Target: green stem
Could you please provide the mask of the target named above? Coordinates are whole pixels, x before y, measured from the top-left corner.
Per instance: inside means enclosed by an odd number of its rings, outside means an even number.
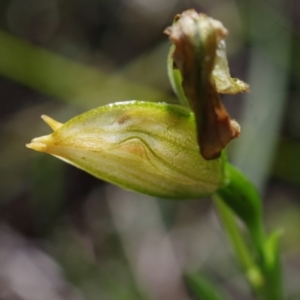
[[[229,163],[226,163],[226,166],[225,166],[229,183],[224,187],[217,191],[217,195],[221,197],[223,200],[236,214],[246,225],[248,230],[254,247],[257,253],[256,254],[261,260],[264,252],[263,247],[265,239],[265,235],[263,227],[262,214],[262,202],[259,194],[251,182],[237,169]]]
[[[226,168],[228,180],[228,184],[224,187],[218,190],[214,197],[215,203],[226,231],[230,239],[232,246],[247,277],[251,286],[256,293],[260,295],[262,299],[269,300],[280,300],[284,299],[283,293],[278,243],[280,234],[277,231],[266,238],[263,228],[262,211],[262,202],[259,195],[254,187],[248,179],[238,170],[227,162]],[[245,224],[249,234],[252,246],[249,250],[244,240],[236,223],[234,215],[238,216]],[[250,250],[254,250],[253,254]]]
[[[263,284],[263,277],[259,269],[256,265],[249,250],[248,249],[246,244],[244,241],[237,224],[233,213],[222,200],[218,195],[213,196],[215,206],[221,219],[231,243],[234,251],[237,257],[242,268],[245,273],[248,280],[253,289],[254,289],[258,294]]]

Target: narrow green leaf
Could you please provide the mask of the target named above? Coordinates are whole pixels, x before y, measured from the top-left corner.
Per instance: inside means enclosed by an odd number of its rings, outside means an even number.
[[[122,99],[129,99],[134,95],[143,99],[151,99],[153,101],[158,101],[163,98],[167,101],[173,101],[167,94],[152,88],[125,78],[116,74],[107,74],[98,69],[89,66],[56,54],[5,32],[0,30],[0,75],[6,77],[45,94],[88,108],[106,104],[113,100]]]

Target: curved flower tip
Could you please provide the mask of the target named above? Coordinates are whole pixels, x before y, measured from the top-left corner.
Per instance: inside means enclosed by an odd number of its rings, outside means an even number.
[[[224,163],[223,158],[207,161],[200,156],[196,139],[196,132],[194,114],[185,108],[170,104],[129,101],[101,107],[87,112],[70,120],[64,125],[45,116],[43,118],[55,132],[51,134],[33,139],[26,147],[39,151],[46,152],[67,162],[99,178],[115,184],[127,189],[133,190],[155,196],[170,198],[197,198],[203,196],[210,195],[223,185],[224,179]]]
[[[26,143],[26,147],[34,150],[42,152],[46,152],[46,148],[47,148],[46,144],[45,144],[42,142],[40,142],[40,138],[36,138],[31,141],[31,143],[27,144]]]
[[[37,151],[43,152],[47,152],[47,147],[49,143],[49,136],[41,136],[43,137],[35,138],[28,144],[26,144],[26,147]],[[48,116],[44,115],[42,115],[41,118],[48,124],[50,128],[54,131],[58,130],[63,124],[59,122],[56,121]]]

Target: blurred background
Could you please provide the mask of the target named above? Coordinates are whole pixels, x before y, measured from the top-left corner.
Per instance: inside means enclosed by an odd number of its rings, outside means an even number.
[[[173,202],[125,191],[97,179],[48,155],[28,150],[25,146],[32,138],[49,133],[49,129],[40,118],[40,114],[46,114],[61,122],[89,109],[112,102],[134,99],[138,100],[176,102],[167,78],[166,61],[169,43],[162,31],[172,23],[173,16],[191,7],[223,22],[230,33],[226,41],[232,76],[241,78],[251,85],[251,94],[222,97],[231,115],[242,125],[242,136],[230,144],[229,159],[248,175],[263,195],[266,229],[282,228],[284,233],[281,242],[285,284],[289,299],[300,299],[300,61],[300,2],[296,0],[181,0],[1,0],[0,6],[0,280],[0,300],[7,300],[92,300],[96,299],[111,300],[180,300],[195,299],[182,274],[206,274],[215,285],[234,299],[253,299],[230,248],[210,200]]]

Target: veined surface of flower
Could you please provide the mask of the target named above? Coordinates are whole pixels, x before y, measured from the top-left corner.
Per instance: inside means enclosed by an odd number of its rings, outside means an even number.
[[[51,134],[33,139],[26,147],[39,151],[48,153],[61,159],[99,178],[125,188],[154,196],[168,198],[196,198],[212,194],[224,184],[224,157],[207,161],[199,153],[196,135],[196,126],[194,114],[188,109],[181,106],[163,103],[157,103],[137,101],[127,101],[103,106],[84,113],[63,124],[55,121],[47,116],[42,116],[45,122],[55,131]]]

